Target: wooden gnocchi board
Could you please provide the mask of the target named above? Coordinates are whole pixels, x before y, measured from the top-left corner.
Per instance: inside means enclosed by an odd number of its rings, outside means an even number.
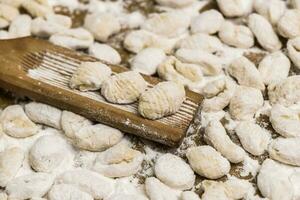
[[[86,117],[90,119],[119,129],[124,132],[132,134],[170,146],[176,146],[180,144],[193,120],[200,104],[203,99],[201,95],[187,90],[187,97],[180,109],[176,114],[157,120],[149,120],[140,116],[137,111],[138,103],[126,105],[120,105],[108,103],[101,95],[99,91],[91,92],[81,92],[77,90],[73,90],[68,87],[69,80],[76,69],[82,61],[98,61],[98,59],[92,57],[78,52],[54,45],[44,40],[36,39],[28,37],[17,39],[0,41],[0,87],[19,95],[25,96],[33,100],[41,102],[57,107],[61,109],[68,110]],[[110,66],[114,74],[127,71],[127,68],[106,63]],[[149,83],[149,88],[161,81],[151,76],[144,76],[145,80]]]

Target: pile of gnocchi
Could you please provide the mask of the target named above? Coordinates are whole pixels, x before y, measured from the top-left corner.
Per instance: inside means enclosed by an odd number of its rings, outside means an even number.
[[[0,110],[0,200],[189,200],[300,200],[300,74],[300,0],[123,0],[111,1],[91,0],[87,1],[73,0],[0,0],[0,39],[9,39],[30,36],[41,38],[61,46],[90,54],[103,62],[83,62],[70,79],[69,87],[83,92],[99,90],[108,102],[118,104],[127,104],[139,101],[139,112],[144,118],[155,119],[176,113],[185,98],[185,88],[203,95],[204,99],[200,106],[201,110],[196,118],[202,126],[197,127],[191,126],[180,147],[171,149],[124,133],[112,127],[93,122],[79,115],[44,104],[20,99]],[[79,25],[69,15],[57,14],[59,5],[71,12],[87,13]],[[147,85],[141,74],[159,77],[165,81],[146,91]],[[130,71],[111,76],[112,72],[106,64],[118,64],[128,67]]]

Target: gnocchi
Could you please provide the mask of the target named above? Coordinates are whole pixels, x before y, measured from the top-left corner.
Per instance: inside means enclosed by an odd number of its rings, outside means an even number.
[[[9,34],[10,37],[13,38],[23,37],[30,36],[31,34],[31,26],[32,20],[30,16],[23,14],[25,15],[20,15],[18,16],[12,21],[10,26],[8,30]]]
[[[72,200],[76,199],[85,200],[93,200],[94,198],[90,195],[87,193],[82,191],[78,188],[72,185],[64,184],[57,184],[59,185],[54,185],[48,193],[48,196],[49,200],[63,200],[61,199],[68,200]]]
[[[16,8],[9,5],[4,4],[0,2],[0,28],[4,28],[8,26],[19,14],[19,12]]]
[[[174,8],[180,8],[185,7],[189,5],[190,5],[196,1],[194,0],[187,0],[183,1],[179,0],[156,0],[156,2],[163,6],[166,6]]]
[[[121,57],[117,50],[116,50],[110,46],[105,44],[95,43],[89,47],[89,54],[101,60],[111,64],[120,64],[121,62]]]
[[[149,177],[151,178],[147,178],[145,182],[145,189],[148,196],[151,200],[157,200],[161,199],[170,200],[177,200],[179,195],[172,189],[161,182],[157,179],[153,177]]]
[[[298,28],[300,25],[300,21],[299,23],[300,17],[300,11],[297,9],[290,9],[292,10],[287,10],[284,14],[280,19],[277,25],[279,34],[287,38],[293,38],[299,36],[300,36],[300,28]]]
[[[284,1],[280,0],[267,0],[269,1],[261,0],[255,0],[254,3],[254,8],[256,12],[268,19],[268,20],[272,25],[276,25],[280,19],[284,14],[286,11],[286,5]]]
[[[218,6],[223,14],[227,17],[240,17],[248,14],[252,11],[253,7],[253,0],[217,0]]]
[[[184,191],[186,192],[182,192],[181,199],[182,200],[200,200],[200,198],[196,193],[189,191]]]
[[[23,1],[22,2],[22,7],[28,11],[33,17],[43,17],[49,14],[53,13],[52,7],[49,4],[47,0],[25,0]]]
[[[295,66],[299,69],[300,69],[300,51],[299,53],[300,45],[300,37],[298,37],[288,40],[287,45],[288,55],[291,60]]]

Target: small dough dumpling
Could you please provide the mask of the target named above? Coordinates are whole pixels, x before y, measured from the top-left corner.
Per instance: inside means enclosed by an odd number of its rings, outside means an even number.
[[[13,21],[12,21],[10,26],[8,30],[10,38],[16,38],[30,36],[31,34],[31,26],[32,20],[30,16],[25,14],[17,16]]]
[[[239,17],[244,16],[248,14],[252,11],[253,7],[253,0],[217,0],[218,6],[222,13],[227,17]]]
[[[285,2],[281,0],[254,0],[254,8],[256,12],[263,16],[267,18],[272,25],[276,25],[282,16],[285,12],[287,8]]]
[[[168,153],[161,156],[157,160],[154,168],[156,177],[162,181],[164,183],[170,187],[181,190],[187,190],[192,188],[194,184],[195,180],[195,176],[193,171],[191,168],[184,160],[177,156]]]
[[[49,14],[53,13],[52,7],[49,4],[48,0],[23,0],[22,3],[22,7],[29,13],[34,17],[44,17]]]
[[[204,200],[231,200],[233,199],[229,197],[226,191],[226,189],[223,183],[222,182],[218,182],[209,180],[204,180],[201,184],[201,188],[204,192],[202,195],[201,199]]]
[[[6,192],[8,195],[9,199],[19,199],[23,200],[28,199],[35,197],[43,197],[50,189],[53,183],[53,178],[50,174],[44,173],[29,173],[31,174],[24,175],[16,178],[9,182],[7,186],[6,187]]]
[[[230,164],[226,158],[225,158],[218,152],[213,148],[209,146],[205,145],[203,146],[189,148],[186,155],[188,159],[191,166],[195,172],[204,177],[211,179],[217,179],[229,173],[230,169]]]
[[[141,93],[145,91],[147,87],[147,83],[144,79],[138,72],[132,71],[127,71],[129,72],[125,72],[117,74],[113,76],[112,76],[102,83],[101,89],[101,93],[105,98],[108,101],[112,103],[119,104],[128,104],[133,103],[138,100],[141,94]]]
[[[145,197],[145,196],[137,194],[116,194],[118,195],[113,195],[106,199],[104,200],[147,200],[149,199]]]
[[[232,22],[228,21],[224,21],[226,22],[223,22],[220,28],[219,33],[218,35],[223,42],[228,45],[239,48],[244,48],[246,49],[251,47],[254,46],[254,36],[250,29],[246,26],[242,25],[237,25]]]
[[[9,106],[3,110],[3,111],[0,116],[0,121],[2,126],[3,132],[10,136],[17,138],[23,138],[31,136],[37,134],[38,130],[38,127],[28,118],[23,109],[20,105],[12,105],[14,106]]]
[[[9,26],[10,22],[14,20],[19,14],[19,13],[18,9],[9,5],[1,3],[1,0],[0,3],[0,28],[4,28],[8,26]]]
[[[273,106],[272,107],[270,115],[270,121],[273,127],[277,133],[284,137],[300,137],[300,119],[299,114],[300,113],[295,110],[285,107],[279,104],[277,104]]]
[[[192,19],[191,25],[191,29],[192,33],[199,33],[214,34],[218,32],[224,20],[224,18],[221,13],[216,10],[212,9],[211,10],[205,11],[201,13],[197,16]]]
[[[260,90],[254,88],[242,86],[239,86],[236,90],[234,95],[231,99],[230,103],[229,108],[230,113],[233,119],[241,120],[245,120],[252,119],[254,115],[263,105],[264,101],[263,96]]]
[[[121,141],[120,143],[103,152],[99,153],[94,162],[93,168],[92,169],[97,172],[107,177],[114,177],[112,178],[121,177],[127,177],[136,174],[140,168],[144,157],[142,153],[127,146],[127,144],[123,144]]]
[[[288,40],[287,45],[288,55],[291,60],[295,66],[299,69],[300,69],[300,50],[299,52],[300,48],[300,37],[298,37]]]
[[[4,192],[0,192],[0,200],[7,200],[7,198],[8,198],[6,193]]]
[[[298,0],[291,0],[289,1],[292,7],[296,9],[300,9],[300,1]]]
[[[288,9],[280,19],[277,25],[277,28],[280,35],[286,38],[294,38],[298,36],[300,36],[300,10],[296,9],[290,9],[289,11]]]
[[[93,34],[94,38],[102,42],[106,42],[109,38],[111,36],[114,34],[118,33],[121,29],[121,25],[118,19],[113,15],[109,13],[103,13],[96,12],[92,14],[88,14],[85,18],[84,23],[84,27]]]
[[[195,0],[183,0],[185,1],[179,0],[156,0],[156,2],[162,6],[165,6],[173,8],[182,8],[190,5],[194,3],[195,2],[197,1]]]
[[[280,51],[269,54],[262,59],[258,67],[258,71],[259,71],[264,83],[267,85],[277,82],[281,81],[288,77],[289,72],[291,64],[289,59]]]
[[[77,200],[75,199],[82,200],[93,200],[94,198],[89,194],[72,185],[66,184],[57,184],[59,185],[54,185],[48,193],[47,197],[48,195],[49,200]]]
[[[0,0],[0,4],[1,3],[15,7],[15,8],[19,8],[24,0]]]
[[[33,122],[38,123],[52,127],[57,129],[61,129],[61,119],[62,111],[54,107],[45,104],[34,102],[32,102],[25,105],[25,112],[26,114]]]
[[[95,43],[89,47],[89,54],[101,60],[111,64],[120,64],[121,60],[121,57],[117,50],[116,50],[110,46],[106,44]]]
[[[258,125],[252,122],[248,121],[244,121],[239,123],[235,130],[238,137],[244,149],[253,155],[257,156],[261,155],[267,150],[271,137],[271,136],[266,130],[262,128]]]
[[[199,195],[194,192],[190,191],[184,191],[183,193],[182,191],[181,198],[180,200],[200,200],[200,199]]]
[[[24,157],[25,156],[23,150],[17,147],[13,147],[15,148],[9,148],[0,153],[0,187],[6,187],[6,186],[14,177],[17,173],[18,171],[21,167],[23,163]]]
[[[109,78],[112,73],[111,68],[104,64],[100,62],[82,62],[78,67],[72,76],[69,84],[71,89],[78,89],[81,91],[89,91],[98,90],[100,89],[103,82]]]
[[[158,66],[162,63],[166,56],[166,55],[162,49],[156,48],[146,48],[141,51],[132,59],[131,64],[131,69],[140,73],[147,75],[151,75],[155,74]]]
[[[161,182],[157,179],[153,177],[149,177],[151,178],[147,178],[145,182],[145,188],[147,196],[151,199],[149,200],[162,200],[160,199],[167,200],[177,200],[179,199],[179,195],[178,192]]]
[[[37,140],[30,149],[28,158],[31,166],[35,171],[40,172],[51,172],[61,165],[61,164],[65,159],[68,154],[66,146],[67,145],[65,141],[61,137],[52,135],[45,135],[47,136],[42,136],[39,138]]]
[[[152,88],[144,92],[140,97],[138,109],[139,113],[144,117],[148,119],[153,119],[153,120],[157,119],[174,114],[179,110],[185,99],[185,90],[183,86],[179,84],[173,82],[167,81],[169,82],[163,82],[159,83]]]
[[[272,141],[269,147],[268,151],[271,158],[280,162],[287,164],[296,166],[300,166],[300,138],[283,138],[279,137]]]

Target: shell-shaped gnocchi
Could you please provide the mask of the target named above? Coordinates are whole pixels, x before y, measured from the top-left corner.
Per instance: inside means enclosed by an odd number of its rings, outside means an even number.
[[[121,63],[121,57],[117,50],[116,50],[110,46],[106,44],[95,43],[89,47],[89,54],[95,57],[108,63],[114,64],[118,64]]]
[[[241,86],[236,89],[234,96],[231,99],[230,103],[229,108],[230,113],[233,119],[241,120],[245,120],[252,119],[257,110],[263,106],[264,100],[261,91],[257,89],[249,87]]]
[[[69,184],[74,186],[80,189],[80,190],[89,194],[95,199],[102,199],[107,197],[112,194],[112,193],[114,189],[114,180],[103,176],[95,172],[84,169],[75,169],[77,170],[67,171],[65,172],[56,179],[56,183],[61,184]]]
[[[243,86],[252,87],[260,90],[264,90],[265,88],[263,81],[259,72],[255,65],[249,60],[245,57],[243,56],[241,57],[236,59],[229,65],[228,69],[227,69],[230,75],[237,79],[238,83]]]
[[[243,161],[246,155],[245,151],[239,146],[233,142],[227,134],[225,129],[222,124],[218,121],[211,121],[208,125],[205,130],[204,139],[207,143],[211,145],[226,158],[231,162],[234,163],[238,163]]]
[[[223,14],[227,17],[240,17],[248,14],[252,11],[253,5],[253,0],[217,0],[218,6]]]
[[[30,16],[28,15],[20,15],[17,17],[12,21],[10,26],[8,30],[10,38],[17,38],[21,37],[30,36],[31,34],[31,26],[32,20]]]
[[[40,172],[51,172],[61,165],[65,158],[68,153],[66,152],[67,150],[65,141],[60,137],[51,135],[47,135],[39,138],[30,149],[28,158],[31,166],[35,171]]]
[[[190,5],[196,1],[194,0],[184,0],[186,1],[178,0],[155,0],[157,3],[163,6],[165,6],[173,8],[180,8],[185,7],[189,5]]]
[[[0,21],[3,23],[0,23],[0,28],[3,28],[7,27],[10,23],[12,21],[19,15],[19,13],[18,9],[9,5],[5,4],[4,4],[0,2]]]
[[[211,10],[205,11],[201,13],[197,16],[192,19],[191,24],[191,29],[192,33],[199,33],[214,34],[218,32],[224,20],[224,18],[221,13],[216,10],[212,9]]]
[[[156,177],[162,181],[164,183],[170,187],[181,190],[187,190],[193,187],[195,180],[195,176],[193,171],[189,165],[183,160],[179,157],[172,154],[165,154],[161,156],[160,156],[156,162],[156,163],[154,168]]]
[[[200,200],[200,197],[195,192],[189,191],[184,191],[183,193],[182,191],[181,200]]]
[[[288,55],[291,60],[295,66],[299,69],[300,69],[300,50],[299,52],[300,46],[300,37],[298,37],[288,40],[287,45]]]
[[[57,129],[61,129],[61,119],[62,111],[54,107],[45,104],[34,102],[32,102],[25,105],[25,112],[29,119],[36,123],[38,123],[46,125]]]
[[[113,15],[109,13],[104,13],[95,12],[95,13],[87,15],[85,18],[84,23],[84,27],[93,34],[94,38],[102,42],[106,42],[110,36],[117,33],[121,30],[121,26],[119,20]]]
[[[291,63],[289,59],[280,51],[278,51],[270,54],[264,57],[264,59],[259,63],[258,70],[262,78],[263,82],[267,85],[281,81],[288,77],[289,72]]]
[[[229,173],[230,169],[230,164],[226,158],[225,158],[218,152],[213,148],[209,146],[202,146],[189,148],[186,155],[193,170],[198,174],[207,178],[212,179],[217,179]]]
[[[44,173],[29,173],[31,174],[24,175],[16,178],[9,182],[7,186],[6,187],[6,191],[8,195],[9,199],[29,199],[35,197],[42,197],[48,192],[51,187],[53,183],[53,178],[50,174]]]
[[[48,0],[24,0],[26,1],[22,1],[22,7],[34,17],[43,17],[49,14],[53,13],[52,7],[49,5]]]
[[[169,11],[171,12],[166,12],[158,14],[154,14],[149,17],[144,23],[142,26],[142,29],[149,31],[153,33],[167,37],[177,37],[186,32],[190,24],[190,17],[184,13],[183,12],[175,11]]]
[[[278,103],[285,106],[289,106],[296,103],[300,102],[300,76],[298,75],[293,75],[295,76],[291,76],[284,80],[277,83],[272,84],[268,86],[268,92],[269,98],[271,103],[274,104]]]
[[[150,119],[158,119],[170,115],[175,114],[180,108],[185,99],[185,90],[183,86],[169,81],[167,82],[162,82],[158,84],[152,88],[144,92],[140,97],[138,109],[139,113],[144,117]]]
[[[270,121],[273,127],[277,133],[284,137],[299,137],[300,135],[300,122],[299,113],[292,109],[288,108],[285,107],[279,104],[275,104],[277,105],[273,105],[271,110],[270,117]]]
[[[280,0],[267,0],[269,1],[261,0],[254,0],[254,8],[256,12],[268,19],[268,20],[272,25],[276,25],[277,23],[285,12],[286,10],[286,5],[284,1]]]
[[[92,168],[95,171],[107,177],[127,177],[133,175],[138,172],[141,166],[144,157],[142,153],[129,147],[121,142],[122,143],[120,143],[105,151],[98,154]]]
[[[6,187],[6,186],[14,177],[17,173],[18,171],[21,167],[23,163],[24,157],[24,153],[21,148],[15,147],[14,148],[10,148],[5,150],[2,152],[0,152],[0,187]]]
[[[121,104],[129,104],[134,102],[137,101],[141,93],[145,91],[147,87],[147,83],[144,79],[138,72],[132,71],[127,71],[129,72],[125,72],[117,74],[113,76],[112,76],[103,82],[101,88],[101,93],[106,99],[108,101],[112,103]]]
[[[54,44],[69,48],[74,49],[86,49],[91,45],[93,44],[94,40],[93,35],[89,32],[86,30],[82,28],[76,28],[72,29],[69,29],[58,33],[51,36],[49,40]]]
[[[47,197],[48,195],[49,200],[72,200],[76,199],[85,200],[93,200],[94,198],[90,195],[87,193],[82,191],[78,188],[72,185],[66,184],[57,184],[59,185],[54,185],[48,193]]]
[[[28,137],[34,135],[38,132],[38,128],[26,115],[23,109],[20,105],[12,105],[14,106],[9,106],[3,110],[0,117],[0,121],[2,126],[3,132],[13,137],[18,138],[23,138]]]
[[[267,150],[271,137],[271,136],[266,130],[262,128],[258,125],[252,122],[248,121],[244,121],[239,123],[235,130],[236,133],[244,149],[253,155],[257,156],[261,155]]]
[[[271,158],[280,162],[287,164],[296,166],[300,166],[300,138],[281,138],[279,137],[272,141],[269,147],[268,151]]]
[[[192,35],[185,38],[179,41],[177,45],[178,48],[193,49],[201,49],[208,52],[212,53],[220,50],[223,48],[222,44],[218,38],[214,36],[212,36],[205,34],[201,33],[197,33],[197,34]]]
[[[268,51],[272,52],[277,51],[281,49],[282,45],[277,35],[272,26],[268,21],[267,19],[262,16],[258,14],[251,14],[248,19],[248,26],[251,30],[257,39],[259,43],[262,47]]]
[[[289,11],[288,9],[280,19],[277,25],[277,28],[280,35],[287,38],[293,38],[299,36],[300,36],[300,11],[297,9],[290,9]]]
[[[222,71],[222,64],[220,58],[210,53],[200,49],[191,49],[181,48],[176,51],[176,57],[180,60],[184,62],[189,63],[198,64],[201,68],[203,72],[205,75],[209,75],[211,76],[220,74]]]
[[[78,67],[72,76],[69,83],[70,88],[74,89],[78,89],[81,91],[88,91],[99,90],[101,87],[103,82],[109,78],[112,73],[111,68],[104,64],[100,62],[82,62]]]
[[[219,37],[225,44],[239,48],[249,48],[253,46],[254,44],[254,36],[250,29],[246,26],[242,25],[237,25],[229,21],[224,21],[226,22],[223,22],[220,28],[218,35]]]
[[[141,51],[132,59],[131,64],[131,69],[140,73],[148,75],[152,75],[156,73],[157,67],[158,67],[160,63],[162,63],[166,56],[163,50],[162,49],[154,48],[146,48]]]
[[[179,197],[178,193],[174,190],[161,182],[157,179],[153,177],[152,177],[145,179],[145,188],[147,196],[152,200],[158,200],[162,199],[171,200],[177,200]]]

